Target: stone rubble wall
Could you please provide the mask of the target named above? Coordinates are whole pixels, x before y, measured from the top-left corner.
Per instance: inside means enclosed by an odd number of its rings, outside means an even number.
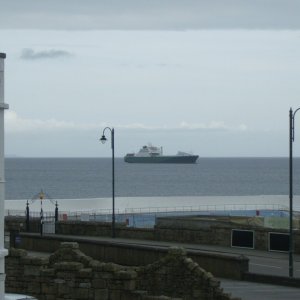
[[[107,300],[149,300],[162,299],[217,300],[236,300],[220,288],[220,282],[187,256],[181,248],[171,248],[166,256],[152,264],[141,267],[127,267],[111,263],[105,263],[91,258],[80,251],[78,243],[62,243],[57,251],[48,257],[29,256],[26,250],[11,248],[6,259],[6,292],[13,293],[21,293],[31,295],[40,300],[102,299]]]

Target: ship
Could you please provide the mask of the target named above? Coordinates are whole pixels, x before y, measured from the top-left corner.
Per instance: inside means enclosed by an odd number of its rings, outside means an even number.
[[[163,155],[163,148],[150,145],[146,146],[144,146],[136,153],[129,153],[125,155],[124,160],[125,162],[130,163],[161,163],[182,164],[191,164],[196,163],[197,160],[199,156],[179,151],[176,155]]]

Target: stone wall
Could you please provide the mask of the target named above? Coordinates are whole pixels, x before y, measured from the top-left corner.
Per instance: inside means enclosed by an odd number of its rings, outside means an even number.
[[[264,227],[261,225],[263,217],[254,218],[250,217],[236,217],[236,221],[234,217],[229,218],[216,216],[210,217],[204,216],[194,217],[173,217],[159,218],[155,227],[155,239],[163,241],[176,241],[184,243],[195,243],[231,247],[231,234],[233,229],[240,230],[250,230],[254,231],[254,249],[265,251],[269,251],[269,233],[272,232],[287,234],[290,232],[285,229],[276,229]],[[293,233],[294,243],[294,247],[295,253],[300,253],[300,231],[295,229]]]
[[[254,244],[256,250],[268,251],[269,244],[268,239],[269,232],[288,233],[288,231],[283,229],[276,229],[261,227],[257,222],[246,224],[231,223],[227,220],[214,216],[211,220],[196,216],[194,217],[178,217],[158,218],[157,225],[153,228],[130,228],[123,224],[116,223],[116,236],[120,238],[140,239],[149,240],[166,241],[186,243],[193,243],[231,247],[231,233],[232,229],[255,230],[255,239]],[[83,236],[111,236],[111,223],[72,221],[59,221],[56,226],[56,234]],[[24,218],[15,218],[11,217],[6,219],[6,231],[18,228],[22,231],[25,231]],[[300,230],[294,230],[294,247],[295,253],[300,253]]]
[[[62,234],[70,235],[95,236],[105,236],[110,237],[112,231],[110,223],[98,222],[73,221],[60,221],[57,225],[57,233]],[[115,231],[117,236],[124,238],[130,238],[151,240],[155,240],[155,230],[152,228],[136,228],[128,227],[124,224],[116,223]]]
[[[254,224],[237,224],[215,220],[211,221],[199,218],[190,218],[174,217],[172,218],[159,218],[157,225],[153,228],[131,228],[124,226],[120,226],[116,228],[116,236],[120,238],[125,238],[151,240],[201,244],[231,247],[231,235],[232,229],[251,230],[255,230],[255,239],[254,244],[256,250],[268,251],[269,244],[268,239],[269,232],[288,233],[288,230],[280,229],[265,228]],[[86,224],[89,222],[70,221],[58,222],[57,229],[57,233],[61,234],[70,235],[101,236],[111,236],[111,228],[106,222],[105,231],[101,229],[104,225],[100,223],[90,224]],[[300,230],[294,230],[294,245],[295,253],[300,253]]]
[[[111,263],[105,263],[91,258],[80,251],[77,243],[62,243],[59,249],[48,257],[37,257],[29,256],[25,250],[11,248],[6,259],[6,291],[13,293],[22,293],[31,295],[40,300],[103,299],[129,300],[174,299],[232,300],[238,298],[233,298],[221,290],[219,281],[186,256],[184,250],[177,248],[172,248],[165,257],[152,264],[142,267],[126,267]]]
[[[220,287],[220,283],[211,273],[207,272],[191,259],[187,257],[182,249],[178,248],[174,248],[170,250],[168,255],[160,260],[150,265],[143,267],[137,268],[137,287],[142,290],[146,290],[153,295],[160,295],[162,294],[170,296],[173,298],[181,297],[183,299],[228,299],[229,295],[224,294]]]

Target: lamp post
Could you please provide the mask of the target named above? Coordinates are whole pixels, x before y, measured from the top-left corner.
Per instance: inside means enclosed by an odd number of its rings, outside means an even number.
[[[43,207],[42,202],[45,197],[45,195],[43,191],[41,190],[40,194],[39,192],[39,197],[41,206],[40,215],[40,234],[42,237],[43,233],[44,217],[43,211]]]
[[[55,201],[46,193],[41,189],[41,191],[37,194],[32,197],[29,201],[27,199],[26,208],[26,228],[28,232],[30,228],[30,225],[29,204],[33,204],[36,200],[40,200],[40,208],[41,206],[40,213],[40,235],[43,236],[44,232],[44,224],[49,225],[49,216],[46,215],[46,218],[44,215],[43,204],[44,200],[50,200],[50,201],[54,206],[55,204],[55,210],[54,223],[52,217],[52,221],[54,226],[54,231],[52,226],[51,229],[50,229],[52,233],[56,233],[57,226],[58,220],[58,205],[57,201]],[[47,226],[45,231],[49,233],[49,226],[47,229]]]
[[[293,239],[293,143],[295,138],[294,134],[295,130],[294,126],[295,122],[295,117],[296,113],[300,110],[300,108],[297,109],[293,112],[292,108],[290,108],[289,115],[289,276],[293,278],[293,270],[294,272],[293,263],[293,250],[294,246]]]
[[[29,232],[30,230],[30,223],[29,208],[29,203],[27,199],[26,206],[26,231]]]
[[[115,128],[105,127],[103,131],[102,136],[100,139],[100,141],[104,144],[107,140],[105,136],[105,131],[108,130],[111,132],[111,140],[112,158],[112,238],[115,238],[115,176],[114,157],[114,129]]]

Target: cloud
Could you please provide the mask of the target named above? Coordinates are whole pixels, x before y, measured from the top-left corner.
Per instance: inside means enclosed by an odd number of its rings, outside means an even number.
[[[224,122],[212,121],[211,122],[207,124],[201,123],[196,123],[190,124],[184,121],[182,123],[181,121],[179,128],[184,129],[195,130],[199,129],[199,130],[203,129],[208,130],[237,130],[242,131],[247,130],[247,126],[245,124],[241,124],[235,127],[226,125]]]
[[[86,125],[77,125],[73,122],[65,121],[61,121],[54,119],[43,120],[39,119],[35,119],[23,118],[19,116],[16,112],[10,110],[5,112],[5,125],[7,132],[26,132],[33,131],[31,132],[46,130],[62,130],[85,129],[90,129],[91,125],[90,126]]]
[[[107,126],[111,125],[105,122],[99,123],[77,123],[69,121],[62,121],[54,119],[43,120],[39,119],[22,118],[14,111],[5,111],[5,123],[6,131],[10,133],[17,132],[29,132],[52,131],[82,130],[98,130]],[[162,130],[166,131],[175,130],[206,130],[239,131],[243,131],[247,130],[247,126],[243,124],[236,126],[229,126],[222,122],[213,121],[207,124],[203,123],[190,123],[183,121],[181,123],[170,126],[163,125],[153,126],[140,123],[124,124],[118,124],[114,127],[121,130],[142,130],[153,131]]]
[[[29,48],[25,48],[24,50],[23,48],[21,55],[21,59],[28,60],[48,59],[54,59],[64,57],[68,57],[72,55],[71,53],[66,51],[53,49],[40,51],[34,51],[34,50]]]
[[[72,30],[111,29],[166,29],[170,30],[203,29],[245,28],[258,29],[300,29],[300,21],[299,14],[300,4],[299,0],[204,0],[150,0],[102,0],[90,0],[86,1],[78,0],[45,0],[41,1],[31,0],[10,0],[1,2],[0,19],[0,28],[47,29]]]

